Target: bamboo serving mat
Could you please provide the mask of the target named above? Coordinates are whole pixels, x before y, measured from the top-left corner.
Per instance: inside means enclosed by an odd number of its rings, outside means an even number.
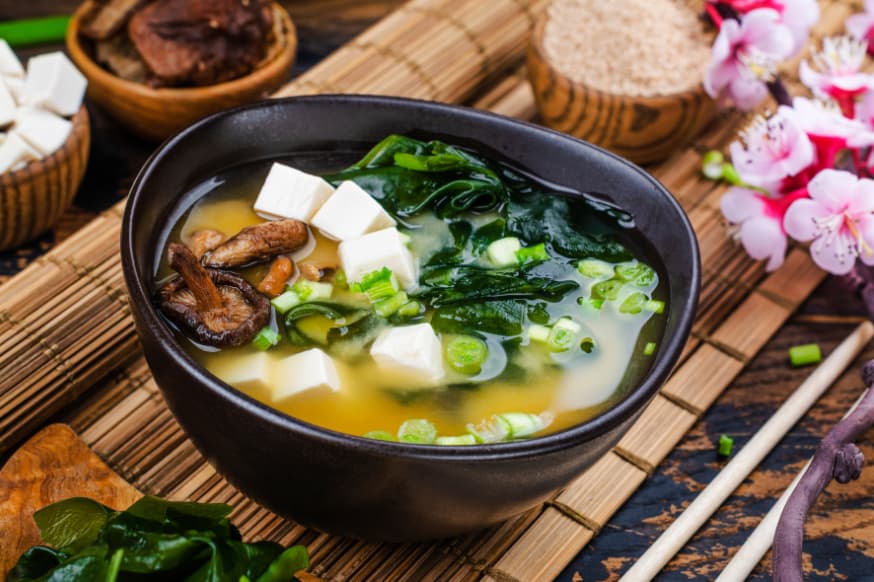
[[[688,212],[702,249],[703,283],[696,325],[675,374],[619,444],[554,499],[496,528],[437,543],[395,545],[360,542],[320,534],[274,516],[245,497],[220,478],[186,438],[165,405],[141,355],[133,329],[118,256],[121,204],[106,212],[0,287],[0,452],[8,450],[52,418],[64,419],[118,472],[143,491],[179,499],[227,502],[237,506],[233,518],[247,537],[308,545],[316,574],[330,580],[542,580],[554,577],[598,532],[682,438],[687,431],[824,277],[802,249],[791,250],[781,271],[768,275],[727,237],[718,206],[724,188],[699,177],[701,154],[710,149],[725,149],[744,119],[725,113],[691,146],[649,170],[673,192]],[[527,34],[545,2],[537,0],[412,0],[281,91],[282,96],[326,91],[395,94],[464,103],[528,120],[535,114],[532,96],[520,68]],[[815,35],[840,30],[846,15],[861,9],[859,3],[833,0],[821,3],[823,16]]]

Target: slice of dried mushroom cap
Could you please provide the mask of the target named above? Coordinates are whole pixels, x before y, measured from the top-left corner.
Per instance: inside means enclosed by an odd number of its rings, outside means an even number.
[[[307,228],[303,222],[295,220],[280,220],[260,224],[245,228],[236,235],[205,255],[202,260],[204,266],[216,268],[229,268],[240,267],[268,261],[279,255],[291,253],[306,245],[309,235]]]
[[[298,267],[302,277],[308,280],[316,282],[321,281],[337,269],[337,264],[328,265],[326,264],[304,263],[299,263]]]
[[[211,229],[204,229],[195,232],[190,236],[188,246],[196,257],[200,259],[208,252],[213,250],[223,243],[227,237],[219,231]]]
[[[172,243],[168,249],[168,263],[180,276],[174,278],[159,288],[156,295],[159,306],[164,315],[182,329],[184,333],[199,343],[222,348],[240,346],[250,342],[259,331],[268,324],[270,316],[270,305],[268,300],[254,289],[246,280],[235,274],[203,267],[189,248],[179,243]]]

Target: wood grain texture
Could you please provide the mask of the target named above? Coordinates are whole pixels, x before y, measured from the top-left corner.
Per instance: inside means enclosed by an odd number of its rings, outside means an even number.
[[[281,86],[288,78],[296,56],[297,38],[294,25],[288,13],[278,4],[274,4],[274,18],[278,20],[282,31],[268,50],[268,56],[262,64],[252,72],[240,78],[210,86],[187,88],[155,88],[121,79],[99,65],[92,59],[79,33],[80,20],[90,9],[90,0],[77,9],[67,31],[66,46],[72,60],[88,80],[88,98],[106,110],[124,127],[135,134],[149,140],[160,141],[172,135],[182,128],[208,115],[218,111],[265,98]]]
[[[0,574],[5,575],[25,549],[40,543],[39,532],[32,517],[35,511],[55,502],[78,496],[88,497],[114,509],[125,509],[142,496],[140,492],[111,470],[67,425],[53,424],[40,430],[12,455],[0,471],[0,529],[3,539],[0,549]]]
[[[89,155],[91,135],[88,113],[83,105],[72,119],[72,129],[64,144],[57,150],[43,159],[32,161],[20,169],[0,174],[0,250],[11,248],[35,238],[54,226],[60,218],[71,206],[86,169]]]
[[[650,163],[664,160],[679,147],[692,141],[713,118],[716,111],[716,104],[708,97],[700,84],[694,89],[667,96],[639,97],[606,93],[572,80],[554,68],[546,57],[543,47],[543,37],[548,15],[544,14],[540,18],[531,37],[527,57],[529,76],[540,116],[545,125],[603,147],[621,156],[638,163]]]

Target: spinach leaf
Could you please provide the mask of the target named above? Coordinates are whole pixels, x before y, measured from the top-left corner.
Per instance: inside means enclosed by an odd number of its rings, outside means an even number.
[[[439,216],[453,216],[465,211],[479,211],[494,210],[507,200],[508,191],[498,172],[484,158],[438,141],[424,142],[403,136],[391,135],[378,144],[360,161],[344,171],[326,178],[334,184],[344,180],[352,180],[378,200],[388,212],[399,218],[409,217],[426,208],[434,209]]]
[[[488,333],[510,336],[522,333],[526,311],[526,302],[517,300],[511,301],[489,301],[473,303],[461,303],[442,306],[437,308],[433,313],[431,324],[436,331],[447,333],[469,333],[473,330]]]
[[[310,564],[308,554],[306,548],[300,545],[296,545],[289,548],[282,552],[269,566],[266,571],[257,578],[256,582],[283,582],[292,580],[297,572],[308,569]]]
[[[605,212],[597,210],[587,203],[582,201],[571,203],[568,198],[531,191],[526,194],[514,194],[506,208],[508,231],[530,244],[547,241],[560,253],[571,258],[595,257],[610,262],[618,262],[631,259],[633,255],[608,232],[608,223],[616,228],[614,219]]]
[[[60,551],[44,546],[34,546],[24,552],[19,558],[13,569],[6,575],[6,582],[26,582],[40,579],[57,567],[70,556]]]
[[[415,295],[429,299],[434,306],[478,300],[515,299],[542,299],[555,301],[579,287],[578,282],[569,280],[558,281],[545,277],[534,276],[522,270],[512,272],[491,270],[473,266],[459,266],[428,271],[420,279],[420,283],[424,288]]]
[[[69,553],[76,553],[94,542],[97,538],[100,530],[109,517],[115,512],[109,508],[91,499],[82,497],[74,497],[45,507],[35,512],[33,517],[39,529],[43,541],[56,548],[65,550]]]

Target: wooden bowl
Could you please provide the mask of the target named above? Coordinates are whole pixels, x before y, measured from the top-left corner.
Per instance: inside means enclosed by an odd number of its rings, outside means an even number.
[[[575,136],[607,149],[636,163],[649,163],[663,160],[677,148],[690,142],[712,119],[716,112],[716,104],[704,91],[703,84],[684,92],[663,96],[643,97],[612,94],[588,87],[570,79],[553,67],[547,57],[543,47],[543,40],[548,14],[543,14],[540,18],[530,39],[527,60],[529,77],[542,122],[553,129]]]
[[[72,203],[86,169],[90,145],[90,125],[88,115],[84,105],[72,119],[73,127],[64,144],[52,154],[40,160],[36,160],[19,169],[0,174],[0,250],[5,250],[32,239],[51,228]]]
[[[186,126],[212,113],[267,97],[284,83],[294,62],[297,46],[295,27],[288,13],[278,4],[274,4],[274,17],[280,21],[283,33],[269,50],[267,59],[249,74],[230,81],[202,87],[178,88],[152,88],[146,85],[121,79],[93,60],[79,33],[81,20],[89,8],[89,2],[85,2],[74,14],[66,33],[66,45],[71,58],[88,80],[88,97],[108,112],[123,126],[134,134],[153,141],[161,141]]]

